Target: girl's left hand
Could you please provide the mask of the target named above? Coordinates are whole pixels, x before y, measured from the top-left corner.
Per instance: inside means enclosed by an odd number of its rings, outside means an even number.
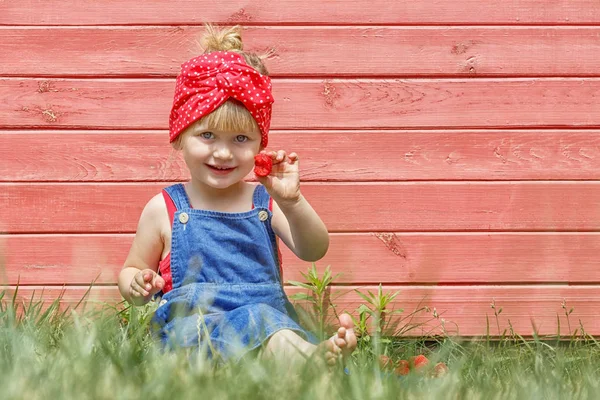
[[[285,203],[292,204],[300,200],[299,162],[297,153],[293,152],[288,155],[284,150],[274,151],[266,151],[264,150],[260,152],[271,156],[273,163],[272,171],[268,176],[264,177],[256,176],[257,180],[264,185],[271,197],[279,204]]]

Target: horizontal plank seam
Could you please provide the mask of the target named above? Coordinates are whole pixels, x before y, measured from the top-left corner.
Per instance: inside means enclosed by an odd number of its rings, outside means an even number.
[[[462,183],[479,183],[528,182],[546,182],[553,183],[562,182],[595,183],[600,182],[600,179],[588,179],[584,178],[564,180],[565,179],[556,179],[550,178],[542,180],[538,179],[517,179],[511,178],[510,181],[499,178],[493,179],[409,179],[405,180],[401,179],[373,179],[371,178],[363,180],[359,177],[350,181],[345,179],[327,178],[311,179],[309,180],[301,179],[301,182],[306,184],[321,183],[354,183],[358,184],[369,183],[447,183],[451,182]],[[91,180],[26,180],[28,179],[4,181],[0,176],[0,184],[8,184],[12,183],[19,184],[61,184],[65,183],[72,184],[125,184],[148,183],[156,183],[158,184],[170,182],[166,180],[165,181],[153,179],[139,180],[115,180],[105,179],[101,181]]]
[[[279,129],[270,130],[270,134],[277,133],[281,134],[308,133],[316,134],[321,133],[384,133],[390,132],[405,133],[436,133],[459,132],[470,133],[513,132],[527,132],[534,131],[557,132],[582,132],[598,133],[600,126],[583,126],[554,125],[550,126],[484,126],[478,127],[444,126],[428,127],[430,126],[403,128],[397,127],[374,127],[354,128],[332,127],[331,128],[323,127],[308,129],[304,127]],[[65,134],[73,132],[89,134],[103,134],[107,133],[120,134],[124,132],[144,133],[151,132],[166,134],[167,130],[159,128],[149,128],[127,127],[122,128],[114,127],[65,126],[64,127],[50,126],[34,126],[28,127],[20,126],[16,127],[12,126],[4,127],[0,126],[0,135],[4,133],[15,134],[25,134],[35,132],[57,133],[60,132]]]
[[[594,229],[568,230],[538,229],[540,230],[520,230],[516,229],[498,230],[475,229],[463,230],[444,230],[440,229],[434,230],[417,230],[377,229],[359,229],[351,231],[347,230],[339,230],[333,229],[328,231],[331,234],[381,233],[404,234],[458,234],[462,233],[483,234],[490,234],[494,233],[499,234],[508,233],[506,234],[539,233],[555,233],[570,234],[583,233],[587,234],[600,232],[600,230]],[[68,231],[55,231],[54,234],[59,235],[78,235],[101,234],[107,235],[116,234],[130,234],[135,233],[135,230],[119,231]],[[9,236],[20,235],[35,235],[40,231],[8,231],[4,230],[0,234]]]
[[[303,182],[307,185],[314,186],[321,186],[328,185],[341,187],[342,186],[377,186],[387,182],[389,184],[384,186],[398,186],[417,185],[425,183],[433,183],[441,185],[468,184],[472,183],[484,185],[502,185],[507,186],[525,182],[529,184],[544,185],[550,182],[553,184],[561,184],[584,183],[588,182],[595,185],[600,183],[600,180],[583,180],[579,179],[573,180],[538,180],[491,180],[487,181],[477,180],[427,180],[423,181],[419,180],[409,181],[362,181],[358,183],[354,181],[316,182]],[[150,182],[155,182],[158,184],[175,184],[182,181],[141,181],[139,185],[134,182],[124,181],[106,182],[108,181],[90,182],[67,182],[62,181],[53,183],[52,186],[124,186],[128,185],[133,186],[140,186],[141,183],[146,184]],[[0,182],[0,187],[13,186],[17,187],[36,186],[47,186],[51,184],[43,182],[17,182],[10,181],[6,182]]]
[[[374,24],[357,21],[350,23],[322,22],[267,22],[253,21],[250,25],[241,21],[235,21],[234,23],[245,28],[260,27],[293,27],[304,28],[317,27],[321,28],[326,27],[372,27],[376,28],[387,27],[470,27],[476,28],[487,27],[502,27],[506,28],[511,27],[584,27],[597,28],[600,21],[572,22],[559,21],[543,22],[530,22],[524,23],[518,22],[510,23],[505,21],[473,23],[474,22],[409,22],[403,23],[395,22]],[[0,28],[46,28],[117,28],[140,27],[203,27],[203,23],[194,23],[184,22],[180,24],[171,22],[162,24],[158,23],[148,23],[134,22],[130,24],[72,24],[68,23],[56,24],[12,24],[0,23]],[[228,20],[218,21],[220,20],[210,21],[217,24],[225,23],[230,24],[233,23]]]
[[[449,23],[429,23],[425,24],[413,23],[401,24],[403,23],[362,24],[357,21],[356,23],[306,24],[296,23],[288,25],[273,23],[267,23],[247,24],[236,22],[236,25],[242,25],[244,29],[265,28],[272,28],[276,30],[279,28],[295,28],[299,30],[308,29],[315,27],[322,29],[342,30],[349,28],[360,27],[360,29],[372,28],[377,29],[383,27],[393,28],[397,27],[406,30],[412,28],[418,30],[423,27],[434,28],[445,28],[458,26],[455,24]],[[55,28],[55,29],[74,30],[78,29],[87,30],[92,30],[98,28],[106,30],[119,29],[129,29],[138,26],[143,30],[154,28],[174,29],[179,28],[193,28],[202,27],[202,24],[195,24],[184,23],[180,24],[108,24],[86,25],[42,25],[0,24],[0,30],[45,30]],[[554,27],[568,29],[572,26],[580,27],[587,27],[591,30],[596,30],[600,29],[600,19],[594,23],[568,24],[532,23],[528,24],[484,23],[479,24],[475,23],[458,25],[462,28],[488,28],[491,30],[513,28],[518,29],[521,27],[533,27],[542,29]]]
[[[360,75],[352,73],[347,73],[341,72],[334,74],[324,74],[320,75],[310,74],[279,75],[275,73],[270,75],[274,79],[298,80],[315,79],[325,79],[330,80],[334,79],[365,80],[374,80],[409,79],[413,80],[424,79],[434,79],[438,80],[453,79],[467,79],[471,80],[484,79],[539,79],[562,78],[566,79],[587,78],[600,78],[600,74],[595,73],[563,74],[507,74],[477,73],[476,77],[468,73],[440,74],[408,74],[380,75],[366,74]],[[20,74],[3,74],[0,78],[60,79],[104,79],[108,80],[113,79],[147,80],[156,79],[175,79],[176,74],[94,74],[90,75],[84,74],[58,74],[54,75]]]
[[[522,285],[532,289],[546,289],[551,288],[562,289],[571,287],[579,289],[598,289],[600,282],[592,284],[588,283],[577,285],[572,285],[564,283],[558,284],[549,284],[547,285],[538,283],[525,285],[513,284],[486,284],[468,285],[477,289],[496,289],[500,287],[510,289],[522,289]],[[27,287],[28,289],[37,288],[50,288],[54,289],[63,288],[74,288],[89,289],[90,287],[113,288],[118,288],[118,284],[105,284],[83,285],[49,284],[38,283],[34,285],[0,285],[0,290],[11,289],[22,287]],[[448,289],[452,289],[457,285],[445,285],[441,286],[437,285],[414,285],[410,284],[402,285],[385,283],[381,287],[402,287],[414,289],[427,289],[438,288],[443,290]],[[332,289],[342,288],[357,289],[373,289],[378,287],[378,284],[369,284],[363,285],[350,284],[346,285],[331,285]],[[288,288],[293,288],[294,286],[288,285],[284,286]]]
[[[450,182],[461,183],[493,183],[508,182],[501,179],[454,179],[450,180],[440,179],[375,179],[363,180],[359,178],[350,181],[331,178],[324,178],[320,179],[311,179],[309,180],[301,179],[300,182],[305,184],[320,183],[354,183],[358,185],[365,183],[446,183]],[[152,179],[142,180],[115,180],[105,179],[101,181],[89,180],[84,179],[80,180],[16,180],[4,181],[0,176],[0,184],[8,184],[12,183],[19,184],[55,184],[59,183],[88,184],[124,184],[128,183],[132,184],[141,183],[154,183],[158,184],[171,182]],[[560,179],[546,179],[541,181],[538,179],[517,179],[511,178],[510,182],[545,182],[549,183],[566,182],[589,183],[600,183],[600,179],[571,179],[567,181]],[[252,183],[257,181],[248,181]]]
[[[357,286],[361,287],[379,285],[380,283],[384,286],[389,286],[412,287],[416,286],[429,287],[479,287],[484,286],[488,287],[509,286],[513,287],[524,286],[558,286],[562,287],[569,286],[591,286],[600,284],[600,281],[551,281],[546,281],[542,282],[538,281],[506,281],[484,282],[416,282],[402,282],[384,281],[386,282],[373,281],[357,282],[353,281],[351,282],[342,282],[334,283],[330,285],[333,288],[353,287]],[[289,287],[294,287],[290,284],[285,282],[284,286]],[[343,269],[336,272],[343,274]],[[112,286],[107,283],[103,286]]]
[[[477,231],[438,231],[434,232],[420,231],[389,231],[389,233],[393,233],[399,236],[410,236],[421,235],[430,237],[451,235],[456,236],[550,236],[600,236],[600,231],[588,231],[584,232],[578,231],[545,231],[541,232],[533,231],[485,231],[481,232]],[[75,238],[84,236],[89,237],[111,237],[122,236],[133,237],[135,232],[100,233],[96,232],[84,233],[77,232],[73,233],[51,233],[43,232],[41,233],[35,232],[33,233],[18,233],[10,234],[0,233],[0,240],[5,240],[15,238],[65,237]],[[373,231],[363,232],[343,231],[329,232],[334,236],[348,236],[367,235],[380,232],[373,229]]]
[[[315,77],[295,77],[291,78],[281,77],[273,77],[274,85],[278,81],[309,81],[309,83],[323,83],[323,80],[337,81],[331,83],[344,82],[378,83],[381,81],[391,79],[401,81],[409,80],[414,81],[439,83],[441,79],[428,77],[417,76],[413,78],[408,78],[393,76],[380,78],[376,76],[370,76],[350,78],[346,77],[340,78],[336,75],[326,75]],[[547,76],[542,78],[528,76],[520,77],[485,77],[469,76],[450,77],[442,78],[445,82],[456,82],[461,83],[473,81],[495,82],[502,81],[524,82],[539,81],[557,81],[561,82],[570,81],[600,81],[600,75],[592,77],[587,77],[583,78],[577,77]],[[73,81],[133,82],[138,81],[146,81],[150,83],[164,82],[175,83],[175,75],[171,78],[159,77],[128,78],[120,76],[106,78],[95,75],[89,78],[78,76],[67,79]],[[45,75],[34,78],[27,76],[19,75],[12,76],[0,75],[0,80],[12,81],[42,79],[66,79]]]
[[[509,126],[502,128],[464,128],[454,126],[443,129],[428,127],[419,129],[413,128],[354,128],[350,129],[336,128],[296,128],[274,129],[269,131],[269,135],[283,135],[300,133],[317,135],[321,133],[326,134],[336,133],[340,134],[365,133],[381,133],[416,134],[421,133],[434,134],[438,133],[443,134],[450,132],[456,132],[468,134],[483,134],[501,131],[505,131],[513,133],[537,131],[541,130],[545,132],[564,133],[568,133],[575,132],[579,133],[587,131],[596,134],[600,133],[600,129],[581,127],[574,127],[562,128],[558,127],[546,128],[527,127],[523,128],[516,128]],[[8,128],[2,128],[0,131],[0,137],[4,134],[17,135],[21,134],[28,135],[39,133],[48,134],[62,134],[69,135],[74,133],[79,134],[91,135],[114,134],[121,135],[125,129],[107,128],[82,129],[67,127],[46,127],[38,129]],[[126,130],[136,134],[168,135],[168,129],[148,129],[131,127]],[[165,140],[165,146],[168,146],[166,139]]]
[[[566,281],[546,282],[532,281],[528,282],[518,281],[509,281],[487,282],[483,283],[475,282],[395,282],[387,281],[383,282],[375,281],[367,281],[363,282],[334,283],[329,286],[333,289],[337,288],[339,289],[348,288],[349,290],[377,286],[381,283],[383,287],[387,286],[408,287],[428,287],[426,288],[438,287],[508,287],[534,286],[543,287],[553,286],[562,287],[575,286],[580,287],[600,285],[600,281],[596,282],[584,281]],[[19,284],[20,287],[40,286],[75,287],[82,286],[89,287],[81,283],[45,284],[41,281],[33,284]],[[91,287],[110,287],[117,286],[117,283],[95,283]],[[291,288],[295,286],[287,282],[284,282],[284,287]],[[339,272],[343,273],[343,270]],[[6,287],[6,285],[0,287]]]
[[[394,79],[436,79],[440,80],[445,79],[458,79],[462,78],[471,80],[497,78],[498,80],[515,78],[520,79],[530,78],[535,79],[562,78],[566,79],[583,78],[600,78],[600,74],[538,75],[533,74],[529,75],[524,75],[520,74],[510,75],[479,74],[475,77],[466,73],[454,74],[431,74],[409,75],[358,75],[339,73],[335,75],[301,75],[303,74],[281,76],[273,73],[270,77],[285,79],[321,79],[325,80],[340,79],[354,79],[358,80],[373,79],[389,80]],[[107,75],[103,74],[87,75],[16,75],[6,74],[0,78],[16,78],[47,79],[109,79],[113,78],[132,79],[151,79],[153,75],[133,75],[129,74],[115,75]],[[175,79],[175,75],[156,75],[157,79],[164,79],[169,76]]]
[[[477,74],[477,76],[473,76],[468,73],[444,74],[417,74],[405,75],[401,74],[393,75],[359,75],[341,72],[334,75],[321,75],[307,74],[283,75],[271,74],[270,76],[275,79],[329,79],[356,79],[360,80],[371,79],[379,79],[383,80],[398,79],[467,79],[471,80],[484,79],[525,79],[529,78],[534,79],[563,78],[565,79],[586,78],[600,78],[600,74],[585,73],[575,74],[556,74],[552,75],[522,74]],[[122,74],[109,75],[105,74],[81,75],[66,74],[48,75],[30,75],[4,74],[0,79],[5,78],[57,79],[118,79],[118,78],[135,80],[146,79],[164,79],[175,78],[175,74],[148,75]]]
[[[600,123],[591,123],[589,124],[570,125],[564,124],[556,124],[512,125],[514,129],[541,129],[552,128],[575,129],[579,127],[587,129],[600,129]],[[45,128],[50,129],[56,129],[56,126],[50,127],[41,123],[29,125],[24,124],[16,126],[12,125],[4,126],[0,125],[0,130],[19,129],[17,130],[30,129],[41,130]],[[505,125],[494,125],[490,126],[482,125],[464,125],[459,128],[470,129],[490,129],[501,130],[508,127]],[[371,130],[377,129],[386,130],[399,130],[399,125],[391,126],[366,126],[363,128]],[[83,125],[73,124],[69,123],[71,130],[92,129],[97,129],[94,125],[87,124]],[[158,125],[141,127],[137,129],[159,130],[163,124]],[[414,125],[412,129],[423,130],[430,128],[427,125]],[[448,129],[452,127],[456,128],[456,125],[450,126],[438,125],[434,129]],[[330,130],[347,129],[351,129],[350,126],[331,127]],[[124,126],[119,130],[128,131],[132,127]],[[118,130],[116,126],[104,128],[107,130]],[[323,126],[314,129],[327,130],[327,127]],[[300,127],[296,130],[301,130],[304,128]]]

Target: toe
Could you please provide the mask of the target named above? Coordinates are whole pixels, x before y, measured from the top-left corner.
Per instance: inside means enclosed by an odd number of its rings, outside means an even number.
[[[333,338],[336,346],[341,349],[347,346],[347,342],[346,342],[345,338],[344,338],[337,336]]]
[[[354,325],[352,318],[349,314],[345,313],[344,313],[339,316],[339,318],[340,326],[346,329],[351,329],[355,326]]]

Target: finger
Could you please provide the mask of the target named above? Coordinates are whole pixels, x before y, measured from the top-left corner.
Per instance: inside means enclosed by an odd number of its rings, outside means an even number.
[[[145,278],[150,274],[147,272],[143,271],[141,272],[136,274],[135,277],[135,281],[137,285],[141,288],[146,288],[144,289],[149,290],[151,289],[151,285],[150,281]]]
[[[150,290],[150,294],[153,295],[157,293],[164,288],[165,282],[163,278],[158,275],[157,274],[152,284],[152,289]]]
[[[134,282],[140,286],[142,286],[145,284],[144,273],[142,272],[138,272],[134,277]]]
[[[144,286],[141,286],[136,284],[135,286],[134,284],[134,289],[142,296],[147,296],[150,294],[148,290],[146,290]]]
[[[147,292],[138,284],[134,282],[133,281],[130,287],[130,292],[133,298],[134,297],[144,297],[148,295],[148,292]]]
[[[283,150],[282,150],[277,151],[274,161],[272,162],[275,164],[277,164],[283,162],[286,158],[286,152]]]
[[[288,155],[288,157],[291,165],[292,164],[293,164],[299,160],[299,159],[298,155],[294,152],[293,152]]]
[[[154,288],[158,288],[161,289],[164,287],[165,283],[164,279],[160,276],[157,274],[154,279],[153,284],[152,284]]]
[[[148,270],[144,270],[143,273],[144,282],[152,282],[154,275],[156,275],[154,271]]]

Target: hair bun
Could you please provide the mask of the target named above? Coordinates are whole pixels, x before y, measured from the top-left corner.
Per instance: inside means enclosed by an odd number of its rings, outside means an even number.
[[[243,44],[241,34],[241,27],[237,25],[229,28],[219,29],[209,24],[205,24],[206,31],[201,41],[202,46],[206,52],[219,51],[243,51]]]

